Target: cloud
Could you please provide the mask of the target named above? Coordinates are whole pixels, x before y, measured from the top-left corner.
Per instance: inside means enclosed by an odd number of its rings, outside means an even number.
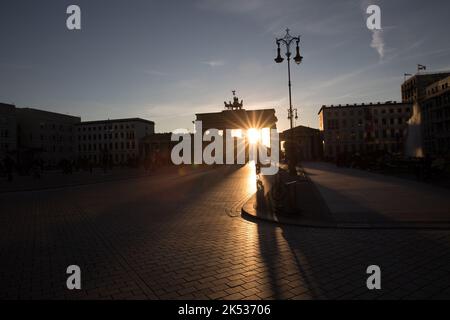
[[[377,51],[380,58],[381,59],[385,58],[384,57],[385,51],[385,45],[383,37],[383,31],[381,30],[372,30],[372,40],[370,46],[376,50]]]
[[[224,61],[220,60],[211,60],[209,61],[203,61],[202,63],[214,68],[215,67],[223,66],[225,63]]]

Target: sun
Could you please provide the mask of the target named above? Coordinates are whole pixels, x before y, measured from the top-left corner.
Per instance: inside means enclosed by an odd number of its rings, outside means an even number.
[[[252,128],[250,130],[249,128],[247,132],[248,142],[251,144],[255,144],[259,142],[261,133],[260,132],[258,129]]]

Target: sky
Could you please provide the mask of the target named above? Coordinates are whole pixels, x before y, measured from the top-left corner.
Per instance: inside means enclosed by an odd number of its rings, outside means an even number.
[[[318,111],[322,105],[401,100],[400,87],[406,73],[416,73],[417,64],[427,65],[427,71],[450,70],[449,12],[450,4],[448,0],[419,1],[415,0],[377,1],[365,0],[157,0],[42,0],[38,1],[2,0],[0,4],[0,102],[12,103],[19,107],[30,107],[79,116],[85,121],[129,117],[139,117],[155,121],[157,132],[167,132],[182,128],[192,129],[195,113],[220,111],[224,109],[223,101],[231,100],[231,90],[236,90],[246,109],[275,108],[280,131],[288,128],[287,110],[288,106],[287,63],[275,64],[276,49],[275,38],[284,36],[287,26],[294,36],[301,35],[300,51],[304,59],[301,65],[291,64],[293,106],[299,110],[296,125],[318,127]],[[371,31],[366,27],[367,7],[373,3],[381,7],[381,31]],[[81,30],[69,31],[66,26],[67,6],[75,4],[81,8]]]

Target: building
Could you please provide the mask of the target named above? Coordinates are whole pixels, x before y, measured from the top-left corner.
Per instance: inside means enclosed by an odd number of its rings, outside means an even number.
[[[139,118],[129,118],[125,119],[107,120],[82,122],[76,126],[77,136],[77,148],[79,159],[89,164],[96,165],[118,165],[134,163],[139,159],[140,145],[141,139],[149,135],[154,134],[154,122]]]
[[[225,109],[220,112],[206,113],[202,113],[196,114],[196,121],[202,121],[202,126],[204,131],[211,129],[225,130],[228,129],[240,130],[257,129],[276,129],[276,124],[277,120],[274,109],[245,110],[243,107],[243,99],[240,103],[237,96],[235,96],[235,91],[233,91],[233,102],[224,102]]]
[[[235,91],[233,91],[233,101],[225,102],[224,101],[225,109],[219,112],[207,113],[202,113],[196,114],[196,121],[201,121],[202,125],[203,134],[210,129],[216,129],[223,134],[227,130],[232,130],[236,132],[236,135],[246,139],[245,146],[245,159],[249,160],[249,147],[248,143],[250,139],[248,139],[250,132],[259,137],[260,142],[270,147],[270,129],[276,129],[276,125],[277,119],[275,115],[275,109],[268,109],[246,110],[243,107],[243,101],[239,101],[238,97],[235,96]],[[234,145],[234,160],[238,158],[238,151],[235,142]],[[226,140],[225,138],[223,146],[225,156],[226,144]],[[208,143],[204,143],[204,147]]]
[[[74,124],[79,123],[81,118],[72,116],[30,108],[17,108],[16,106],[7,104],[0,104],[0,156],[4,157],[7,154],[21,165],[27,167],[33,160],[39,160],[43,166],[57,166],[62,159],[72,159],[76,156],[74,145]]]
[[[442,72],[422,72],[418,73],[406,80],[404,82],[401,87],[402,102],[407,103],[421,102],[425,98],[427,91],[427,87],[436,82],[450,76],[450,71],[444,71]]]
[[[29,108],[16,108],[18,126],[17,129],[19,152],[19,161],[27,162],[31,159],[38,159],[42,161],[44,166],[54,167],[58,165],[61,160],[70,160],[76,158],[74,125],[81,121],[80,117],[73,116],[52,112]]]
[[[318,129],[302,126],[298,126],[291,129],[289,129],[281,133],[280,134],[280,140],[285,141],[289,140],[292,133],[295,148],[296,156],[295,158],[299,161],[314,161],[323,159],[323,137],[322,132]]]
[[[17,151],[17,120],[16,109],[14,105],[0,103],[0,161],[2,161],[7,155],[11,157],[15,158]]]
[[[340,105],[322,106],[319,112],[320,130],[323,131],[324,145],[324,156],[330,159],[334,159],[343,154],[350,155],[358,153],[361,154],[376,151],[385,151],[391,153],[403,153],[404,142],[407,131],[407,122],[412,113],[412,104],[387,101],[384,103],[377,103],[346,105]]]
[[[417,110],[421,114],[420,118],[421,122],[422,154],[424,156],[428,155],[433,157],[448,156],[450,155],[450,76],[435,82],[426,87],[426,93]]]
[[[408,123],[408,132],[406,154],[412,157],[422,157],[429,156],[431,157],[450,156],[450,108],[449,93],[450,71],[437,72],[424,74],[420,73],[405,81],[402,86],[402,95],[403,99],[411,99],[414,103],[412,116]],[[411,95],[411,86],[416,93]]]
[[[175,141],[171,141],[171,133],[157,133],[148,135],[141,139],[141,143],[140,158],[146,167],[157,167],[172,164],[171,158],[171,154],[172,148],[179,142]]]

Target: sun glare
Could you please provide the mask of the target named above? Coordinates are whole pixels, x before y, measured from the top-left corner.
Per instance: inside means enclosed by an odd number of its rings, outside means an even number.
[[[260,138],[260,134],[261,134],[259,130],[254,128],[250,128],[252,129],[248,129],[247,133],[248,141],[251,144],[255,144],[259,142]]]
[[[233,137],[242,138],[242,130],[240,129],[232,129],[231,132],[231,136]]]
[[[268,128],[256,129],[257,128],[252,128],[247,130],[247,138],[249,143],[251,144],[255,144],[260,143],[266,146],[266,147],[270,147],[270,129]]]

